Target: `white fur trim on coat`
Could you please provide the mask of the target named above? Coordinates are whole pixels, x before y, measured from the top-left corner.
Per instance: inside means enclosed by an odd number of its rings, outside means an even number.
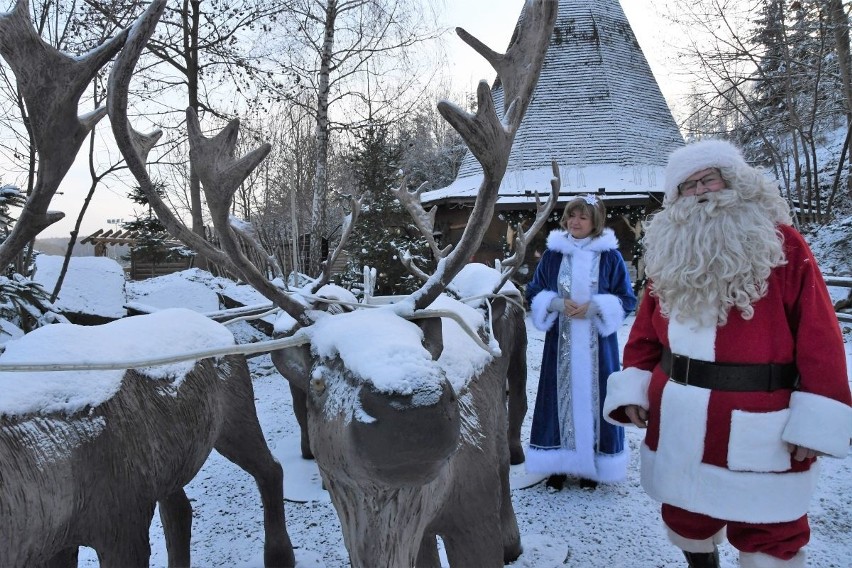
[[[528,447],[526,452],[524,466],[526,472],[549,475],[558,474],[572,474],[588,479],[594,479],[596,475],[593,455],[581,454],[574,450],[560,449],[543,449]]]
[[[651,372],[632,367],[614,373],[609,376],[607,383],[607,392],[603,407],[603,417],[609,422],[616,425],[632,425],[631,422],[622,423],[610,417],[611,413],[621,407],[629,405],[637,405],[645,409],[649,409],[648,389],[651,378]]]
[[[608,455],[602,454],[595,454],[592,461],[587,460],[576,451],[561,449],[541,449],[528,447],[526,452],[525,471],[531,473],[548,475],[561,474],[569,474],[603,483],[619,483],[625,480],[627,476],[627,470],[631,456],[629,446],[625,444],[623,451],[617,454]]]
[[[550,232],[547,238],[546,244],[548,249],[564,254],[572,255],[576,250],[584,250],[594,252],[601,252],[618,248],[618,241],[612,229],[605,228],[600,236],[592,239],[583,246],[578,247],[575,242],[566,231],[557,229]]]
[[[740,410],[732,410],[730,433],[728,448],[728,468],[735,471],[776,472],[785,472],[791,468],[791,456],[788,446],[782,439],[782,434],[790,414],[789,408],[777,411],[767,412],[751,412]]]
[[[537,329],[543,331],[547,331],[551,328],[558,317],[559,313],[555,311],[548,310],[550,304],[553,299],[559,296],[558,292],[547,290],[542,290],[533,298],[530,307],[532,322]]]
[[[678,196],[677,186],[691,175],[702,170],[712,168],[724,168],[737,169],[749,167],[739,149],[729,142],[723,140],[709,139],[689,144],[678,149],[670,154],[665,172],[665,203],[673,202]]]
[[[689,473],[683,473],[679,463],[673,464],[668,456],[663,457],[643,443],[641,447],[641,478],[642,486],[651,498],[657,501],[717,518],[750,523],[775,523],[796,520],[806,514],[817,483],[819,472],[818,461],[807,471],[781,474],[731,471],[725,468],[690,460]]]
[[[682,550],[694,553],[712,553],[716,549],[717,545],[722,544],[726,538],[726,528],[724,527],[707,539],[701,540],[690,539],[682,536],[676,533],[664,523],[669,540],[676,546]]]
[[[630,460],[631,453],[628,445],[625,440],[624,450],[617,454],[596,454],[595,460],[596,464],[597,476],[595,480],[604,483],[618,483],[624,481],[627,476],[627,470]]]
[[[740,568],[804,568],[806,564],[805,562],[806,556],[804,551],[801,550],[789,560],[785,560],[762,553],[752,553],[740,552]]]
[[[759,452],[754,459],[739,453],[734,461],[746,471],[736,471],[731,468],[704,463],[705,441],[708,435],[707,428],[711,390],[680,384],[668,381],[663,389],[660,407],[658,443],[655,452],[643,443],[641,475],[643,487],[652,498],[661,502],[716,518],[749,523],[775,523],[795,520],[806,513],[818,479],[818,462],[806,471],[777,473],[769,472],[777,463],[776,454]],[[782,444],[777,430],[773,433],[780,452]],[[731,443],[738,444],[736,434],[732,428]],[[747,420],[739,426],[755,426],[755,422]],[[786,468],[790,467],[789,452],[786,456]]]
[[[595,307],[592,317],[599,335],[606,337],[616,332],[624,320],[625,314],[620,300],[617,296],[610,294],[593,294],[591,302]]]
[[[840,458],[847,456],[852,435],[852,407],[832,399],[811,393],[797,391],[791,394],[790,407],[790,418],[783,432],[784,441]]]

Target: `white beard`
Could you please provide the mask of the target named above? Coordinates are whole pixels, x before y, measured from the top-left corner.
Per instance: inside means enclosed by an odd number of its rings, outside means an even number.
[[[659,298],[662,312],[667,317],[674,313],[679,321],[695,320],[704,325],[725,325],[731,308],[738,308],[745,320],[753,317],[753,304],[767,294],[767,282],[772,269],[785,263],[782,238],[776,227],[776,221],[759,200],[744,201],[740,191],[729,189],[697,196],[680,197],[652,218],[646,233],[646,271],[653,284],[653,293]]]

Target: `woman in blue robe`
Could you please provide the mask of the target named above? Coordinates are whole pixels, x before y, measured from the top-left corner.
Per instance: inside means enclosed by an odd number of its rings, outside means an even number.
[[[606,395],[606,385],[609,374],[621,368],[616,331],[636,305],[626,265],[618,249],[618,243],[612,230],[605,228],[605,206],[593,194],[571,200],[566,206],[560,224],[563,229],[551,232],[547,240],[547,247],[526,290],[534,326],[546,332],[540,376],[526,461],[526,472],[549,475],[548,485],[559,491],[568,475],[579,477],[582,488],[595,488],[598,482],[615,483],[625,479],[629,456],[623,428],[602,420],[602,405]]]

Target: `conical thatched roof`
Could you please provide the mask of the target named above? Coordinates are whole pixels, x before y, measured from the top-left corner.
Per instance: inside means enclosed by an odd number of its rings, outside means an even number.
[[[500,204],[530,203],[530,191],[548,192],[552,159],[560,165],[563,195],[600,191],[604,187],[606,195],[617,194],[623,198],[662,191],[664,166],[669,153],[683,144],[683,139],[618,0],[561,0],[556,24],[538,84],[524,120],[517,134],[507,170],[500,191]],[[469,152],[454,182],[448,187],[424,193],[423,203],[466,201],[474,197],[482,178],[481,168]],[[492,90],[499,109],[503,107],[503,92],[498,80]]]

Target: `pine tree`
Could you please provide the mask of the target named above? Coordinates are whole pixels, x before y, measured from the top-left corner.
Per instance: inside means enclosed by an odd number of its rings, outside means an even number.
[[[357,224],[350,239],[348,265],[340,279],[343,286],[351,288],[362,282],[364,267],[375,268],[377,273],[374,294],[379,295],[406,294],[416,290],[421,283],[404,268],[399,256],[407,252],[421,269],[429,270],[428,244],[411,222],[408,214],[389,190],[401,183],[399,166],[403,151],[397,142],[392,140],[387,127],[383,125],[371,124],[356,136],[356,143],[351,152],[350,161],[357,190],[364,197],[364,205]]]
[[[136,232],[136,243],[131,248],[132,257],[140,261],[151,262],[155,264],[176,260],[194,254],[184,247],[179,247],[170,246],[167,242],[169,236],[165,227],[156,216],[150,206],[149,201],[139,187],[135,187],[127,196],[132,202],[144,207],[143,212],[135,211],[135,219],[122,224],[123,229]],[[161,185],[157,185],[156,190],[161,195],[165,194],[165,190]]]
[[[795,129],[808,132],[811,127],[842,114],[843,110],[836,58],[832,55],[833,45],[829,40],[823,3],[803,0],[788,4],[782,0],[765,0],[754,23],[755,29],[752,39],[759,55],[757,68],[750,78],[752,93],[750,104],[755,114],[753,125],[759,126],[759,131],[747,126],[739,134],[753,157],[759,156],[761,161],[770,161],[768,156],[761,152],[761,136],[784,137]]]

